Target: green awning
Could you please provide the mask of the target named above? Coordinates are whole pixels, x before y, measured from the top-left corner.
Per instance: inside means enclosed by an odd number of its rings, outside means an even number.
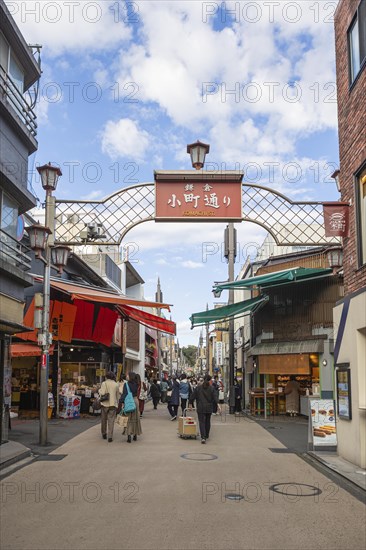
[[[258,297],[244,301],[220,307],[214,309],[192,314],[190,318],[191,324],[191,328],[208,324],[212,322],[224,320],[228,318],[232,318],[239,315],[252,312],[260,306],[268,301],[268,296],[263,295]]]
[[[332,274],[332,269],[320,268],[309,268],[297,267],[295,268],[269,273],[240,280],[218,284],[214,286],[213,290],[216,296],[223,290],[228,289],[237,289],[257,287],[267,288],[275,286],[308,280],[318,278]]]

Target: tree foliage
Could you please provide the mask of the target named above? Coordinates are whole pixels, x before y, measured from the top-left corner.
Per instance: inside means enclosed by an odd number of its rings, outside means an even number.
[[[183,347],[182,350],[184,356],[187,360],[188,363],[190,367],[194,367],[196,361],[197,355],[197,350],[198,350],[197,346],[191,345],[186,346],[188,347]]]

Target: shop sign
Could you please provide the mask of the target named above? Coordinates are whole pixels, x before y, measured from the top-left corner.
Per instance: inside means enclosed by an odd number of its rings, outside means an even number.
[[[242,187],[241,182],[231,182],[206,180],[203,178],[199,181],[171,181],[155,182],[155,202],[156,206],[155,217],[155,221],[211,221],[216,222],[220,220],[242,222]]]
[[[219,341],[215,343],[215,355],[216,363],[218,366],[222,366],[223,364],[223,342]]]
[[[323,208],[325,235],[327,237],[333,237],[337,236],[342,237],[349,237],[349,203],[341,203],[324,203]]]
[[[334,402],[333,400],[319,399],[309,399],[309,441],[315,446],[337,446],[337,441],[336,424],[335,419]]]
[[[102,368],[103,369],[96,369],[96,376],[103,377],[101,376],[105,376],[106,372],[106,369]]]

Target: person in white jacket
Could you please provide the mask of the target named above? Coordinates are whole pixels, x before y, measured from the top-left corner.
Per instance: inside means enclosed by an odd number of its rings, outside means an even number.
[[[113,372],[109,371],[106,375],[106,379],[102,384],[99,393],[101,400],[101,431],[103,439],[108,439],[108,443],[113,441],[113,432],[116,415],[116,412],[120,395],[119,392],[119,386],[115,380],[115,376]],[[103,399],[108,393],[108,398],[104,400]]]

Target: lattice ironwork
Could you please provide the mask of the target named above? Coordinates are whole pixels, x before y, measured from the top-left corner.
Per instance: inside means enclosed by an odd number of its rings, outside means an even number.
[[[108,245],[119,245],[129,230],[141,223],[155,219],[155,183],[145,183],[122,189],[100,201],[76,201],[56,200],[56,241],[73,245],[89,244]],[[271,234],[278,245],[305,246],[321,246],[341,243],[340,238],[326,238],[324,229],[323,206],[321,202],[294,202],[272,189],[257,185],[243,184],[242,200],[243,220],[258,224]]]

